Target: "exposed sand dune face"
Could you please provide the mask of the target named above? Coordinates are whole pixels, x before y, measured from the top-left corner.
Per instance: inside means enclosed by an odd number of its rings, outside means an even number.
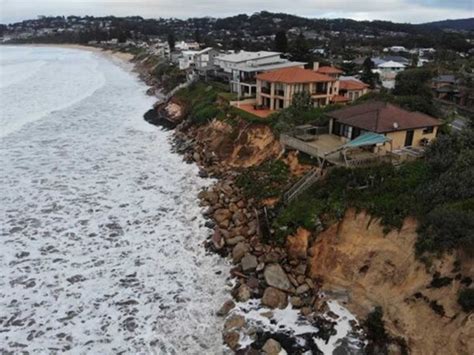
[[[453,280],[450,285],[439,288],[429,288],[434,273],[438,272],[443,276],[454,277],[458,274],[472,277],[474,272],[474,264],[472,260],[458,256],[461,262],[461,268],[453,273],[454,255],[448,255],[439,260],[435,260],[429,269],[422,263],[415,259],[414,248],[416,237],[416,222],[410,218],[406,220],[401,230],[384,235],[382,226],[365,213],[350,211],[340,223],[333,226],[320,234],[310,250],[310,276],[324,280],[325,289],[336,291],[347,291],[349,298],[348,308],[362,318],[375,306],[379,305],[383,307],[386,326],[392,335],[403,337],[407,342],[412,354],[474,354],[474,317],[463,312],[457,302],[457,294],[461,284],[459,280]],[[445,316],[438,315],[429,305],[430,301],[435,301],[444,308]]]
[[[226,123],[216,120],[200,129],[196,140],[206,145],[207,150],[211,151],[218,156],[221,163],[230,167],[248,167],[260,164],[266,160],[277,157],[281,151],[281,146],[267,125],[258,125],[241,122],[238,127],[233,127]]]

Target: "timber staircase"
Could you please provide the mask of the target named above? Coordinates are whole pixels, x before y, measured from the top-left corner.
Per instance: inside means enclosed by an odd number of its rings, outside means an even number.
[[[313,168],[290,188],[290,189],[285,192],[283,196],[283,202],[286,204],[290,203],[293,200],[319,180],[322,176],[322,170],[319,168]]]

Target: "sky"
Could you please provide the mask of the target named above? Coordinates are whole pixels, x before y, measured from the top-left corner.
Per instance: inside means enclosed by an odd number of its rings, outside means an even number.
[[[40,15],[52,16],[82,15],[105,16],[105,15],[128,16],[138,15],[147,18],[170,17],[182,18],[210,16],[215,17],[224,17],[244,13],[251,14],[262,10],[289,13],[311,18],[351,18],[357,20],[386,20],[398,22],[420,23],[439,20],[474,17],[474,0],[289,0],[138,0],[0,0],[0,23],[9,23],[34,18]]]

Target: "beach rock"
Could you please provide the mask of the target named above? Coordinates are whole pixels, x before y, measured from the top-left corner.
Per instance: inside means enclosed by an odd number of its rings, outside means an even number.
[[[220,316],[226,316],[235,306],[235,305],[234,301],[230,300],[227,300],[221,307],[217,312],[217,315]]]
[[[207,201],[212,205],[216,204],[218,201],[218,194],[213,191],[203,191],[199,194],[199,198],[201,198]]]
[[[240,242],[234,247],[232,251],[232,255],[234,263],[237,263],[241,261],[241,260],[248,251],[249,250],[249,246],[246,244],[242,242]]]
[[[290,301],[291,305],[297,308],[303,307],[304,303],[301,298],[296,296],[292,296],[290,299]]]
[[[296,288],[296,294],[301,295],[299,294],[303,294],[309,291],[310,289],[310,288],[307,284],[303,284]]]
[[[257,259],[254,255],[250,254],[246,254],[242,259],[241,262],[242,270],[245,272],[251,271],[255,270],[258,264]]]
[[[243,284],[238,288],[237,293],[237,300],[241,302],[245,302],[249,300],[251,297],[251,291],[249,287],[245,284]]]
[[[230,317],[225,321],[224,328],[225,331],[232,330],[238,330],[245,326],[245,318],[241,315],[233,315]]]
[[[231,212],[227,209],[219,209],[214,212],[214,218],[217,224],[222,227],[225,228],[229,225],[231,217]]]
[[[232,246],[236,245],[241,242],[245,241],[245,238],[242,236],[235,236],[237,237],[233,237],[226,240],[226,244],[230,246]]]
[[[300,311],[303,316],[307,316],[312,313],[312,309],[309,307],[302,307]]]
[[[219,230],[217,229],[216,229],[213,234],[211,238],[211,239],[213,246],[216,250],[220,250],[225,246],[225,242]]]
[[[235,351],[238,348],[239,344],[240,336],[238,332],[234,331],[230,332],[228,332],[223,335],[223,339],[225,344],[231,349]]]
[[[286,293],[275,288],[271,287],[267,287],[264,292],[262,299],[262,304],[270,308],[275,309],[273,308],[278,308],[282,309],[286,307],[288,303],[287,301],[287,297]]]
[[[265,267],[264,274],[265,280],[269,286],[272,286],[279,289],[284,290],[291,290],[291,284],[285,272],[279,264],[272,264]]]
[[[303,260],[307,258],[308,242],[309,242],[310,232],[303,228],[298,228],[296,233],[292,236],[288,236],[286,244],[286,248],[289,259],[294,260]]]
[[[262,348],[263,352],[268,355],[278,355],[282,349],[281,345],[276,340],[269,338],[271,339],[268,339]]]

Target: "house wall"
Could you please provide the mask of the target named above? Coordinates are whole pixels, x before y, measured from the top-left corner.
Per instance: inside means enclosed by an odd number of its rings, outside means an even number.
[[[279,54],[272,56],[268,56],[260,58],[257,57],[249,60],[237,62],[233,61],[229,61],[218,57],[215,58],[215,64],[219,67],[226,72],[231,73],[232,69],[236,69],[238,66],[245,65],[260,65],[271,64],[282,60]]]
[[[257,105],[264,105],[266,98],[270,99],[270,104],[269,109],[276,110],[283,108],[287,108],[292,104],[293,96],[297,93],[301,91],[301,85],[305,86],[307,90],[311,93],[315,92],[317,83],[294,84],[276,83],[270,82],[270,93],[266,94],[261,91],[266,82],[257,79]],[[339,81],[334,81],[332,82],[327,82],[325,93],[316,95],[316,94],[311,95],[312,102],[315,107],[328,105],[330,102],[332,97],[339,94]],[[284,96],[277,95],[278,86],[282,88],[284,92]],[[278,107],[277,100],[283,100],[279,103],[283,102],[282,107]]]
[[[384,152],[390,151],[392,149],[394,150],[402,148],[405,146],[405,142],[407,131],[398,131],[394,132],[391,132],[384,134],[388,137],[392,139],[392,144],[388,143],[384,145],[379,147],[379,151]],[[423,133],[424,128],[414,129],[413,141],[412,146],[417,147],[422,146],[421,140],[426,139],[430,142],[437,137],[437,133],[438,127],[433,127],[433,133]],[[329,130],[330,134],[334,134],[334,119],[331,118],[329,124]],[[354,128],[349,126],[349,135],[350,137]]]
[[[426,139],[430,141],[436,138],[437,132],[438,127],[434,127],[433,132],[426,134],[423,133],[424,128],[416,129],[414,130],[414,134],[412,146],[417,147],[422,145],[421,142],[422,139]],[[386,136],[392,139],[392,146],[394,150],[402,148],[405,146],[405,142],[407,131],[398,131],[396,132],[391,132],[386,134]],[[384,147],[385,150],[390,150],[390,145],[387,143]]]

